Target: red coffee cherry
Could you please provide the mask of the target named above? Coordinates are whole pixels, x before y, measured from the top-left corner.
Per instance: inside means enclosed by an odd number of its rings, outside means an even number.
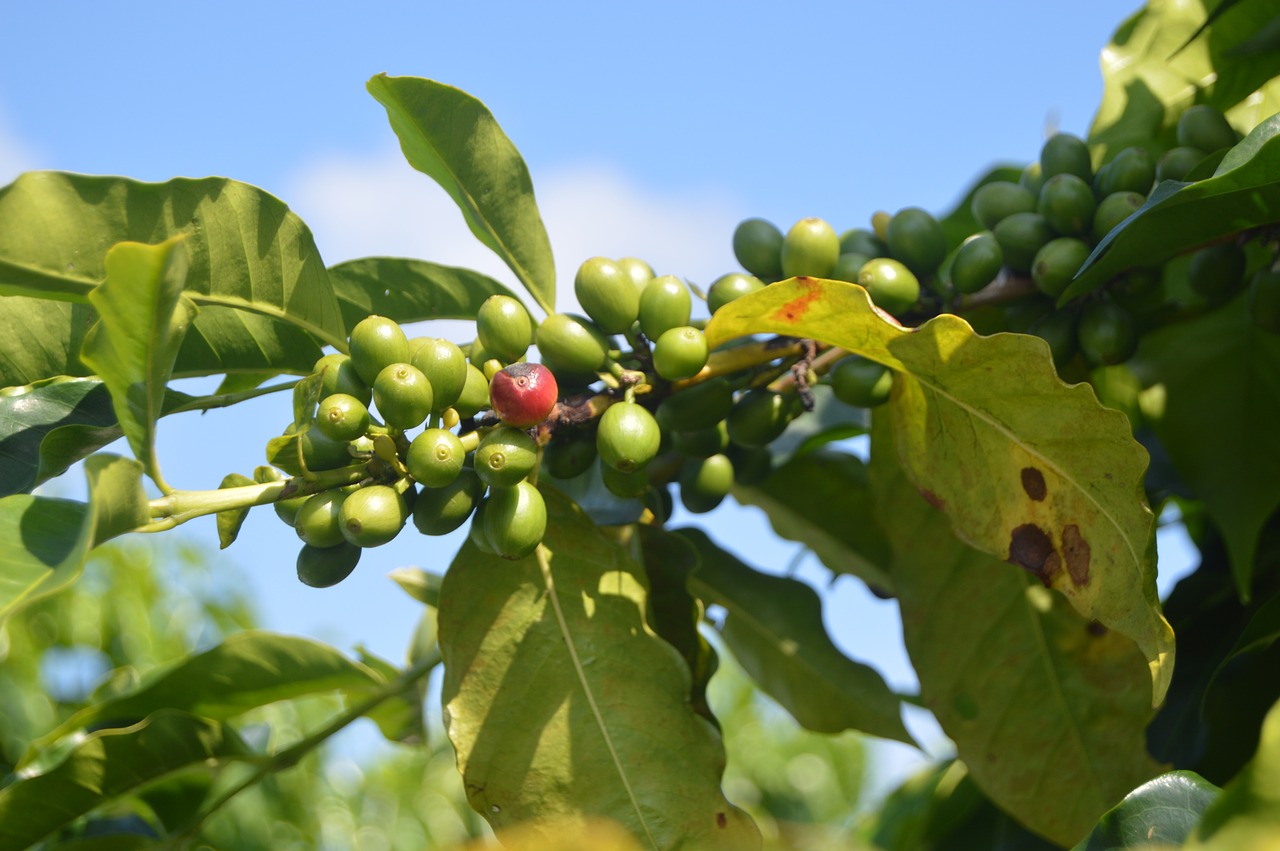
[[[490,382],[489,389],[490,405],[499,418],[506,424],[517,428],[527,428],[542,422],[549,416],[558,399],[558,385],[550,370],[538,363],[517,363],[498,371]]]

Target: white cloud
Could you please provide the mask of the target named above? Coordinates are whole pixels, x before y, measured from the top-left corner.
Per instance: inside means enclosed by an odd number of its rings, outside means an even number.
[[[0,186],[9,184],[23,172],[36,168],[36,153],[9,129],[3,113],[0,113]]]
[[[591,256],[638,256],[648,261],[659,273],[671,273],[704,285],[718,275],[736,268],[730,247],[733,228],[744,215],[730,193],[704,188],[658,190],[644,186],[615,167],[593,163],[534,176],[535,190],[555,255],[559,310],[577,310],[572,293],[573,274],[580,263]],[[329,157],[302,165],[289,182],[286,197],[292,208],[311,226],[326,263],[373,255],[417,257],[477,269],[515,288],[517,282],[502,262],[471,235],[453,201],[430,179],[411,169],[395,149],[372,157]]]

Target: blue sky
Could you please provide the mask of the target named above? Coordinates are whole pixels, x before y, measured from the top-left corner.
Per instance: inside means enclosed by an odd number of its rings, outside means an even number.
[[[529,163],[556,255],[561,292],[570,294],[575,266],[590,255],[646,257],[656,269],[702,283],[735,268],[729,241],[737,220],[760,215],[786,228],[801,216],[824,216],[839,230],[867,224],[874,210],[918,206],[944,213],[993,162],[1034,160],[1049,129],[1085,134],[1101,93],[1098,53],[1131,4],[1085,0],[1065,4],[912,2],[684,3],[376,3],[251,3],[13,3],[0,5],[0,30],[10,35],[0,56],[0,184],[26,169],[46,168],[156,179],[222,174],[261,186],[285,200],[310,224],[327,263],[368,255],[405,255],[478,268],[512,284],[511,275],[470,237],[444,193],[403,163],[383,111],[363,88],[375,72],[430,77],[467,90],[489,106]],[[292,576],[297,541],[268,511],[258,511],[232,549],[213,555],[213,566],[236,565],[250,578],[269,628],[317,635],[348,649],[358,641],[398,661],[418,611],[383,575],[406,563],[442,571],[458,542],[406,534],[389,546],[366,553],[354,577],[328,592],[305,589]],[[163,421],[160,456],[170,482],[181,488],[214,487],[225,473],[261,463],[261,448],[289,419],[287,398],[269,397],[237,410]],[[875,600],[848,578],[829,589],[828,625],[850,654],[878,665],[897,688],[912,688],[893,605]],[[782,571],[799,548],[771,537],[755,512],[726,506],[705,520],[712,533],[763,569]],[[215,542],[211,523],[190,523],[185,533]],[[884,759],[901,767],[910,761],[898,746],[885,746]],[[822,584],[826,575],[808,559],[800,575]],[[1165,564],[1186,557],[1176,548]]]

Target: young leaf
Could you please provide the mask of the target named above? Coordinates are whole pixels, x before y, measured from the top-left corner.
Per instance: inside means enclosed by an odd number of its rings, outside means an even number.
[[[534,198],[532,183],[526,164],[487,108],[479,101],[461,90],[426,79],[379,74],[368,80],[367,89],[385,108],[409,165],[438,182],[457,203],[472,233],[504,261],[541,307],[549,313],[555,310],[555,273],[550,244]]]
[[[443,579],[441,575],[428,572],[419,568],[404,567],[393,570],[388,576],[412,598],[429,607],[438,607],[440,588]]]
[[[101,730],[87,735],[58,763],[36,774],[22,773],[17,781],[0,790],[0,847],[17,849],[29,846],[103,804],[175,772],[201,765],[207,766],[250,757],[252,752],[233,730],[216,721],[173,711],[160,711],[130,727]]]
[[[649,851],[685,846],[731,850],[760,848],[759,833],[747,816],[726,801],[719,787],[725,757],[719,735],[689,704],[690,672],[679,656],[645,621],[646,587],[642,569],[557,490],[545,488],[549,524],[542,549],[516,562],[486,555],[467,542],[447,571],[441,591],[439,640],[445,667],[443,694],[446,722],[471,805],[497,828],[552,816],[576,822],[594,815],[615,819],[628,828]]]
[[[1259,531],[1280,504],[1280,452],[1274,451],[1275,422],[1280,422],[1280,337],[1263,332],[1254,324],[1244,297],[1196,319],[1157,330],[1144,339],[1134,368],[1148,384],[1164,384],[1166,401],[1163,414],[1152,425],[1184,482],[1203,500],[1210,516],[1221,530],[1227,544],[1238,594],[1246,603],[1250,597]]]
[[[753,486],[734,485],[732,493],[739,503],[759,507],[765,512],[775,533],[786,539],[804,543],[835,573],[851,574],[882,591],[891,593],[893,585],[887,567],[889,559],[888,543],[873,514],[865,466],[860,459],[847,453],[819,450],[795,458],[775,470],[762,482]]]
[[[375,723],[384,737],[393,742],[419,745],[426,744],[427,734],[424,712],[424,702],[426,697],[427,681],[425,677],[419,677],[412,680],[402,693],[381,703],[365,716]],[[398,668],[362,647],[356,647],[360,663],[380,674],[385,681],[391,682],[403,673]]]
[[[946,313],[911,331],[887,320],[873,308],[864,289],[854,284],[808,278],[780,282],[729,303],[714,314],[705,331],[712,347],[740,335],[768,332],[807,337],[842,347],[895,369],[894,392],[888,404],[901,463],[913,484],[946,514],[958,536],[980,550],[1022,566],[1065,595],[1082,615],[1135,639],[1151,667],[1154,705],[1163,698],[1172,670],[1174,638],[1159,609],[1155,585],[1154,518],[1142,495],[1147,453],[1133,438],[1125,415],[1102,407],[1087,384],[1068,386],[1056,376],[1047,345],[1038,338],[1007,333],[981,338],[960,318]]]
[[[106,280],[88,296],[100,317],[85,340],[81,359],[101,376],[111,393],[113,408],[132,451],[161,490],[167,490],[154,449],[154,427],[159,416],[175,358],[194,313],[192,305],[181,297],[187,270],[187,256],[180,236],[155,246],[119,242],[106,253]]]
[[[1031,577],[961,543],[951,532],[946,516],[929,504],[902,472],[890,424],[873,421],[872,492],[893,546],[892,571],[901,608],[906,646],[920,680],[923,703],[932,710],[980,787],[999,805],[1028,827],[1062,845],[1077,841],[1129,790],[1159,772],[1145,748],[1145,726],[1153,713],[1141,655],[1126,637],[1086,621]],[[1036,783],[1027,783],[1027,770],[1039,771]]]
[[[1261,741],[1253,759],[1209,806],[1184,848],[1219,851],[1240,851],[1244,849],[1266,849],[1274,846],[1276,836],[1280,834],[1280,702],[1268,714],[1263,726]]]
[[[216,525],[218,533],[220,549],[225,549],[234,542],[249,512],[249,507],[233,509],[220,512],[216,515]],[[230,473],[224,477],[219,486],[220,490],[254,484],[254,479],[237,473]]]
[[[832,643],[823,626],[821,600],[811,587],[795,579],[759,573],[715,545],[700,529],[686,528],[675,533],[695,546],[700,561],[690,580],[690,589],[707,603],[723,606],[727,613],[721,633],[737,660],[763,690],[781,704],[804,728],[823,733],[835,733],[850,729],[903,742],[915,744],[902,722],[900,703],[876,670],[848,658]]]
[[[485,275],[468,269],[403,258],[373,257],[349,261],[330,267],[328,273],[339,301],[348,330],[365,317],[375,314],[388,317],[402,324],[433,319],[455,319],[474,320],[480,306],[491,294],[513,295],[506,287]]]
[[[1104,815],[1090,834],[1075,847],[1072,851],[1103,851],[1163,844],[1180,847],[1204,812],[1221,790],[1191,771],[1173,771],[1159,776],[1138,787]]]
[[[145,524],[149,519],[148,501],[141,482],[142,466],[131,459],[103,454],[88,458],[85,467],[89,488],[89,504],[60,499],[17,494],[0,499],[0,622],[18,607],[60,589],[76,579],[93,547],[117,535]]]

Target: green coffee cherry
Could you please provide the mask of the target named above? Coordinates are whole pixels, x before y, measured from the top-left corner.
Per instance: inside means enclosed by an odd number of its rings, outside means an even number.
[[[638,292],[642,293],[648,282],[655,277],[655,273],[651,266],[645,261],[634,257],[624,257],[615,261],[627,279],[631,281]]]
[[[727,453],[733,465],[734,477],[737,483],[747,486],[758,484],[768,478],[772,469],[772,453],[765,447],[744,447],[731,445]]]
[[[734,405],[726,421],[728,436],[733,443],[744,446],[765,446],[780,436],[798,412],[795,395],[778,393],[764,388],[748,390]]]
[[[833,393],[838,400],[852,406],[866,408],[876,407],[889,399],[893,382],[893,371],[885,366],[858,355],[850,355],[835,363],[829,374]]]
[[[1143,147],[1129,147],[1120,151],[1099,173],[1095,180],[1095,187],[1099,196],[1103,198],[1121,192],[1134,192],[1146,196],[1151,191],[1156,175],[1155,163],[1151,156]]]
[[[970,206],[971,212],[984,229],[991,230],[999,221],[1015,213],[1024,212],[1035,212],[1038,195],[1034,194],[1022,185],[1006,181],[994,181],[982,185],[975,191]]]
[[[526,478],[537,464],[538,453],[536,443],[527,433],[520,429],[504,426],[500,426],[482,437],[474,455],[474,467],[481,480],[492,488],[510,487]]]
[[[1000,221],[993,230],[993,234],[1002,249],[1005,265],[1019,272],[1029,272],[1037,252],[1055,236],[1045,217],[1037,213],[1016,213]]]
[[[314,547],[324,548],[333,547],[344,542],[344,537],[341,531],[339,517],[346,495],[337,490],[330,490],[309,497],[298,510],[294,526],[300,539]]]
[[[661,377],[671,381],[689,378],[700,372],[707,362],[709,354],[708,346],[705,335],[701,330],[690,326],[670,328],[656,340],[652,350],[652,357],[654,369]]]
[[[1032,194],[1033,200],[1038,198],[1041,189],[1045,178],[1041,170],[1041,166],[1038,160],[1027,165],[1023,170],[1019,178],[1019,185]]]
[[[638,317],[640,294],[632,279],[612,260],[601,257],[593,257],[584,262],[579,268],[575,278],[575,293],[585,312],[608,334],[622,333],[628,330]]]
[[[1055,231],[1065,236],[1081,236],[1089,233],[1096,210],[1096,203],[1091,186],[1075,174],[1058,174],[1046,179],[1039,196],[1038,211]]]
[[[648,475],[645,468],[638,468],[629,472],[624,472],[603,464],[600,469],[601,479],[607,489],[616,496],[627,499],[640,497],[648,487]]]
[[[1213,152],[1225,148],[1233,147],[1237,140],[1236,134],[1222,112],[1210,105],[1202,104],[1187,108],[1178,119],[1176,131],[1177,141],[1179,146],[1196,148],[1206,152]]]
[[[473,469],[464,467],[453,481],[439,488],[426,488],[418,494],[412,513],[415,527],[424,535],[444,535],[460,527],[471,515],[484,494],[485,486]]]
[[[337,584],[349,576],[357,565],[361,555],[361,549],[343,541],[335,546],[321,548],[306,544],[301,548],[296,561],[296,570],[298,579],[307,586],[317,588],[327,588]]]
[[[319,471],[337,469],[352,463],[347,441],[332,440],[317,428],[309,428],[300,435],[300,443],[303,460],[308,471]]]
[[[512,560],[522,558],[532,553],[544,537],[547,523],[545,502],[536,487],[526,482],[521,482],[513,487],[492,489],[485,505],[483,520],[485,538],[499,556]]]
[[[1254,275],[1251,281],[1248,296],[1248,306],[1256,326],[1267,333],[1280,335],[1280,271],[1264,269]]]
[[[764,288],[764,283],[757,278],[739,273],[729,273],[718,278],[711,284],[707,294],[707,302],[709,310],[713,314],[726,304],[740,297]]]
[[[370,417],[367,407],[356,398],[345,393],[337,393],[323,397],[319,404],[314,424],[324,435],[332,440],[343,442],[354,440],[367,432],[370,422]]]
[[[515,362],[524,355],[534,339],[534,324],[525,307],[520,301],[510,296],[495,294],[487,298],[480,307],[476,316],[476,326],[477,336],[485,350],[505,364]]]
[[[1048,343],[1055,366],[1060,370],[1073,358],[1077,350],[1077,316],[1073,310],[1056,310],[1049,313],[1032,325],[1030,333],[1040,337]]]
[[[376,315],[371,315],[360,321],[352,330],[349,343],[351,362],[360,379],[371,388],[379,373],[390,364],[407,362],[409,358],[408,340],[400,326],[391,319]]]
[[[410,429],[422,424],[432,409],[434,401],[433,389],[423,372],[410,364],[401,362],[388,365],[378,374],[373,384],[374,404],[387,425],[403,430]]]
[[[858,284],[866,289],[876,305],[887,312],[895,315],[903,313],[913,306],[919,298],[920,286],[918,279],[907,266],[897,260],[886,258],[876,258],[865,264],[859,274]]]
[[[888,227],[892,219],[892,215],[886,211],[878,210],[872,214],[871,219],[872,228],[876,237],[887,245],[887,235]]]
[[[780,255],[783,277],[806,276],[828,278],[834,269],[840,250],[838,236],[827,222],[819,218],[809,217],[796,222],[784,237]]]
[[[361,379],[348,355],[339,353],[322,356],[315,364],[312,373],[322,374],[320,393],[321,398],[340,393],[346,394],[358,399],[367,407],[371,401],[371,388]]]
[[[749,218],[739,223],[734,232],[732,239],[733,252],[740,265],[751,274],[763,279],[776,279],[782,276],[781,254],[784,238],[779,228],[770,222],[760,218]]]
[[[1087,185],[1092,179],[1093,173],[1090,153],[1086,144],[1079,137],[1065,133],[1058,133],[1047,139],[1040,153],[1040,173],[1046,182],[1052,177],[1059,174],[1070,174],[1082,179]]]
[[[1136,351],[1138,340],[1137,330],[1132,316],[1122,308],[1110,301],[1098,301],[1086,307],[1080,317],[1077,328],[1077,341],[1081,352],[1091,365],[1115,365],[1128,360]]]
[[[666,331],[672,328],[688,325],[691,317],[692,301],[688,288],[677,277],[670,275],[665,275],[649,280],[641,294],[639,306],[639,319],[642,332],[651,340],[656,340]]]
[[[643,504],[653,515],[655,522],[660,525],[669,521],[674,509],[674,502],[669,487],[663,485],[646,489],[642,496]]]
[[[840,253],[862,254],[869,258],[888,256],[888,247],[873,231],[857,228],[846,231],[840,235]]]
[[[1045,244],[1036,254],[1031,271],[1032,281],[1040,291],[1051,298],[1056,298],[1064,292],[1091,252],[1090,246],[1081,240],[1069,237],[1061,237]]]
[[[460,416],[464,418],[475,416],[478,412],[487,408],[489,404],[489,383],[482,372],[474,365],[468,364],[463,391],[453,406]]]
[[[1123,191],[1106,196],[1099,204],[1095,214],[1092,229],[1092,235],[1095,242],[1100,242],[1105,236],[1144,204],[1146,199],[1142,194],[1130,191]]]
[[[439,413],[456,403],[465,386],[467,373],[467,359],[461,348],[451,341],[439,338],[422,337],[410,340],[411,356],[410,363],[424,374],[433,390],[433,412]]]
[[[608,339],[590,320],[570,314],[557,313],[549,315],[538,327],[536,333],[537,344],[544,363],[555,373],[565,375],[592,375],[605,367],[610,346]]]
[[[855,253],[843,253],[838,257],[836,265],[830,276],[832,279],[856,283],[859,273],[864,265],[872,259],[869,255]]]
[[[998,242],[991,233],[981,233],[973,236],[964,242],[953,257],[950,269],[951,282],[956,291],[965,294],[978,292],[993,282],[998,275],[1003,264],[1003,252]]]
[[[655,416],[663,431],[691,431],[714,426],[728,416],[733,404],[733,393],[726,378],[718,376],[682,389],[663,400],[655,411]]]
[[[610,405],[599,419],[596,444],[599,456],[604,463],[625,473],[644,467],[657,455],[661,438],[661,430],[653,415],[638,403],[622,401]]]
[[[1187,272],[1188,283],[1195,292],[1215,304],[1224,301],[1243,289],[1246,266],[1246,256],[1242,247],[1233,243],[1210,246],[1197,251],[1192,255]]]
[[[405,463],[409,472],[418,483],[427,488],[438,488],[446,486],[458,476],[462,468],[467,454],[460,439],[452,432],[439,428],[428,428],[412,440],[406,455]]]
[[[498,551],[489,540],[485,527],[484,520],[489,502],[488,498],[483,498],[475,507],[468,533],[468,540],[477,547],[480,551],[490,555],[499,555]]]
[[[1182,181],[1195,166],[1209,154],[1199,148],[1187,147],[1176,147],[1167,151],[1157,163],[1157,179],[1161,181],[1166,180],[1173,180]]]
[[[946,255],[946,239],[940,223],[925,210],[915,207],[901,209],[889,222],[886,239],[892,256],[917,275],[926,276],[935,272]],[[889,312],[897,312],[883,305]]]
[[[679,478],[682,505],[692,513],[704,513],[716,508],[729,492],[734,482],[734,467],[729,457],[724,454],[717,454],[707,458],[691,460],[682,468]]]
[[[302,506],[310,499],[310,495],[305,495],[276,501],[273,505],[277,516],[285,523],[291,527],[296,527],[297,516]]]
[[[673,448],[681,454],[690,457],[704,458],[727,451],[730,441],[726,423],[722,422],[714,426],[693,431],[673,432],[670,436]]]
[[[575,478],[590,469],[597,456],[595,437],[585,434],[557,429],[552,440],[544,449],[540,470],[556,478],[564,480]]]
[[[343,500],[339,514],[339,523],[342,536],[353,545],[360,547],[374,547],[383,545],[393,540],[403,526],[408,516],[408,509],[405,499],[392,487],[384,485],[367,485],[351,493]]]

